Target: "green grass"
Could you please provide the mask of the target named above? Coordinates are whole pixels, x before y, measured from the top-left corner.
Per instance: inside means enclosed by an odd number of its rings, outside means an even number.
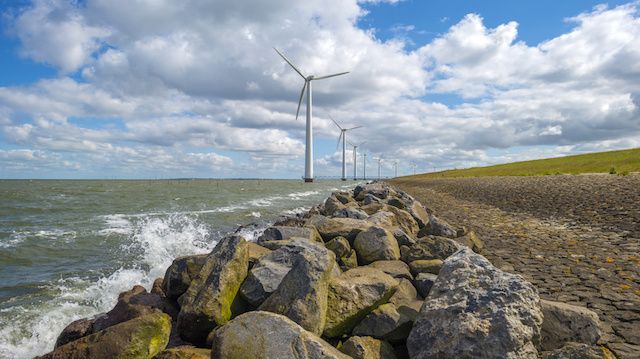
[[[497,176],[533,176],[567,174],[596,173],[605,173],[623,175],[640,171],[640,148],[633,149],[585,154],[555,158],[519,162],[490,166],[453,170],[409,176],[410,178],[468,177]]]

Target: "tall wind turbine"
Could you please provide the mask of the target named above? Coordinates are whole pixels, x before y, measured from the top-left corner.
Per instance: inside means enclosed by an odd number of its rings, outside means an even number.
[[[381,164],[383,160],[382,156],[378,157],[380,158],[373,158],[378,161],[378,180],[381,179]]]
[[[342,178],[341,176],[342,181],[346,181],[346,132],[355,129],[360,128],[363,126],[358,126],[350,128],[344,128],[339,125],[331,116],[329,116],[334,123],[340,130],[341,131],[338,139],[337,146],[338,148],[340,144],[341,139],[342,141]]]
[[[365,152],[363,155],[363,180],[367,181],[366,180],[366,161],[367,155]]]
[[[304,182],[313,182],[314,177],[313,172],[313,139],[312,116],[312,80],[320,80],[346,74],[350,72],[343,72],[321,76],[316,76],[312,75],[306,76],[285,57],[281,52],[274,48],[274,50],[305,80],[300,96],[296,116],[296,121],[298,117],[301,104],[306,90],[307,95],[306,112],[306,127],[305,162],[305,171]]]
[[[416,173],[416,170],[417,164],[413,162],[412,161],[411,166],[413,169],[413,175],[417,174]]]
[[[358,144],[354,144],[350,142],[349,143],[353,148],[353,160],[354,176],[354,180],[357,180],[357,148],[365,143],[366,143],[366,141]],[[366,155],[365,153],[365,157],[366,159]]]
[[[394,177],[397,177],[398,175],[398,161],[396,160],[395,159],[394,164],[395,173]]]

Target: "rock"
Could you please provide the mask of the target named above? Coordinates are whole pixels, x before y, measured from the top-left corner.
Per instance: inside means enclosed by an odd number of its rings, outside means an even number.
[[[244,238],[235,234],[222,239],[207,257],[206,261],[197,277],[192,282],[188,289],[180,299],[181,310],[179,314],[177,324],[180,335],[183,339],[195,344],[204,343],[209,332],[216,327],[225,323],[231,318],[231,307],[242,283],[247,276],[248,268],[248,245]]]
[[[341,257],[339,261],[340,261],[340,263],[345,269],[346,270],[358,267],[357,255],[356,251],[352,249],[348,256]]]
[[[370,223],[374,226],[381,227],[393,231],[398,225],[397,219],[393,213],[385,210],[381,210],[369,216],[366,221]]]
[[[333,192],[332,195],[343,204],[347,205],[356,201],[355,200],[351,195],[349,192],[343,191],[339,191],[337,192]]]
[[[396,306],[412,304],[415,301],[419,301],[422,303],[423,299],[419,296],[416,289],[409,280],[405,279],[399,279],[399,283],[396,291],[389,300],[389,303],[396,304]]]
[[[439,259],[434,259],[426,260],[416,260],[409,263],[409,266],[412,274],[415,276],[421,273],[428,273],[437,275],[439,272],[443,264],[443,261]]]
[[[399,228],[406,233],[412,236],[416,236],[419,232],[419,228],[418,224],[411,214],[404,210],[396,208],[391,206],[387,206],[386,209],[395,215],[395,219]]]
[[[598,346],[580,343],[566,343],[565,347],[548,352],[543,353],[541,357],[543,359],[603,359],[616,358],[607,348]]]
[[[68,343],[57,348],[53,351],[40,357],[44,359],[74,359],[97,358],[152,358],[164,349],[168,343],[171,330],[171,318],[166,314],[158,312],[139,317],[110,327],[104,330]]]
[[[365,190],[365,186],[363,185],[357,185],[353,190],[353,196],[357,201],[357,198],[362,191]]]
[[[334,213],[339,210],[344,209],[346,208],[344,204],[340,201],[333,195],[331,195],[325,200],[324,205],[324,209],[321,213],[327,216],[333,216]]]
[[[397,208],[403,210],[407,207],[406,206],[404,202],[397,198],[389,198],[386,203],[389,205]]]
[[[371,226],[367,221],[348,218],[330,218],[318,215],[314,215],[309,219],[309,223],[315,226],[322,237],[324,241],[328,241],[338,236],[344,237],[351,241],[355,238],[357,234]]]
[[[420,309],[423,301],[415,300],[407,304],[397,305],[390,303],[381,305],[365,317],[352,331],[352,335],[361,336],[369,336],[391,342],[401,342],[407,339]]]
[[[130,290],[122,293],[118,296],[118,301],[113,309],[97,318],[93,324],[92,329],[92,334],[109,327],[132,319],[138,317],[158,312],[163,312],[169,314],[172,318],[176,318],[178,313],[178,309],[173,302],[156,294],[148,293],[144,287],[137,285]]]
[[[386,207],[384,203],[380,202],[374,202],[369,204],[361,206],[360,209],[369,215],[369,216],[374,214],[382,210]]]
[[[551,350],[561,348],[566,342],[575,342],[595,345],[603,334],[597,314],[590,310],[585,308],[557,302],[541,300],[540,304],[544,318],[542,325],[541,332],[542,337],[541,344],[542,350]]]
[[[413,283],[418,292],[422,297],[426,298],[430,291],[437,278],[437,275],[429,273],[419,273],[415,278]]]
[[[414,245],[416,241],[414,238],[410,236],[400,229],[395,229],[397,230],[394,230],[393,234],[397,241],[399,246],[406,246],[410,247]]]
[[[164,285],[163,287],[164,278],[156,278],[153,283],[152,286],[150,293],[155,294],[156,294],[162,297],[166,297],[165,293],[164,292]]]
[[[249,268],[251,268],[264,256],[270,253],[272,250],[257,244],[253,242],[247,242],[248,248],[248,256]]]
[[[369,216],[366,212],[360,209],[356,208],[345,208],[337,210],[333,213],[333,217],[338,218],[350,218],[364,220],[368,218]]]
[[[435,215],[430,215],[428,224],[424,228],[424,235],[431,235],[444,237],[451,238],[457,238],[457,231],[450,225],[445,221],[436,217]]]
[[[524,280],[521,276],[503,272],[493,266],[488,260],[465,247],[447,259],[441,269],[437,279],[423,305],[407,341],[407,347],[411,358],[537,358],[536,346],[539,344],[542,321],[542,312],[539,306],[539,296],[534,286]]]
[[[412,215],[418,224],[419,228],[423,228],[427,226],[429,222],[429,216],[428,212],[422,204],[414,200],[406,205],[406,211]]]
[[[297,251],[291,247],[288,247],[284,244],[291,244],[290,240],[285,241],[278,241],[281,245],[281,247],[264,256],[252,267],[240,288],[239,293],[248,303],[254,307],[258,307],[265,300],[277,289],[282,280],[291,269],[295,260],[297,255]]]
[[[254,311],[239,316],[215,331],[213,339],[211,358],[239,359],[254,358],[300,358],[317,359],[324,358],[345,359],[350,358],[343,354],[322,339],[307,331],[287,317],[274,313],[259,311]]]
[[[91,334],[93,333],[92,329],[96,318],[83,318],[75,321],[66,326],[58,337],[55,344],[55,348],[59,347],[73,341]]]
[[[174,259],[172,263],[165,272],[163,283],[164,292],[167,297],[173,299],[178,299],[188,288],[191,282],[197,275],[200,271],[206,260],[207,256],[206,254],[199,255],[185,256]]]
[[[265,242],[270,241],[286,240],[293,238],[304,238],[313,241],[323,243],[323,241],[318,232],[313,226],[297,227],[273,226],[266,229],[262,235],[257,239],[257,243],[261,245]]]
[[[363,205],[368,205],[374,203],[383,203],[381,199],[371,194],[367,194],[363,197],[365,198],[362,200]]]
[[[337,268],[335,255],[322,245],[307,241],[306,240],[291,240],[295,246],[290,249],[296,253],[291,270],[285,276],[276,290],[260,305],[259,310],[282,314],[286,316],[307,330],[318,335],[322,333],[325,323],[327,307],[328,284],[333,274],[333,270]]]
[[[180,346],[175,348],[166,349],[153,358],[156,359],[211,359],[211,349],[198,348],[191,346]]]
[[[397,242],[391,233],[386,229],[379,227],[371,227],[357,234],[354,243],[354,248],[358,256],[358,263],[363,264],[368,264],[380,260],[396,260],[400,258],[400,252]]]
[[[404,251],[401,251],[402,260],[407,263],[417,260],[439,259],[444,260],[462,248],[463,246],[448,238],[433,236],[428,237],[424,237],[417,240],[416,244],[410,247],[407,246]]]
[[[341,351],[354,359],[395,359],[396,357],[393,348],[389,343],[369,337],[355,336],[348,339],[342,346]]]
[[[484,243],[482,242],[474,231],[466,231],[463,235],[456,238],[454,240],[463,245],[470,248],[477,253],[481,253],[484,249]]]
[[[397,279],[404,278],[410,280],[414,279],[410,272],[409,266],[405,263],[399,260],[379,260],[371,263],[367,266],[379,269]]]
[[[347,256],[351,253],[351,248],[346,238],[339,236],[332,239],[325,244],[326,248],[330,250],[335,254],[337,258],[341,258]]]
[[[328,306],[325,326],[323,335],[327,337],[336,337],[350,332],[360,320],[380,305],[386,303],[394,293],[398,285],[398,281],[380,270],[369,267],[359,267],[344,272],[341,276],[333,278],[329,283]]]

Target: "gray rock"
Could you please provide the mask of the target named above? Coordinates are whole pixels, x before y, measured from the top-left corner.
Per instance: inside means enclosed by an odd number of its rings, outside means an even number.
[[[450,225],[445,221],[436,217],[435,215],[430,215],[428,223],[423,230],[425,235],[431,235],[444,237],[451,238],[457,238],[457,231]]]
[[[291,240],[295,246],[290,249],[296,252],[291,270],[285,275],[277,289],[260,305],[259,310],[282,314],[286,316],[307,330],[318,335],[322,333],[325,323],[327,308],[328,284],[337,266],[335,255],[322,245],[304,240]]]
[[[543,359],[592,359],[615,358],[615,357],[608,349],[594,345],[579,343],[566,343],[566,345],[561,348],[548,352],[543,353],[541,357]]]
[[[407,348],[412,358],[538,358],[536,347],[539,343],[542,317],[537,290],[520,276],[503,272],[493,266],[488,260],[466,248],[457,252],[446,260],[437,279],[423,305],[407,341]]]
[[[385,210],[381,210],[369,216],[366,221],[370,223],[375,226],[381,227],[387,229],[391,231],[395,230],[398,226],[397,219],[393,213]]]
[[[251,268],[264,256],[273,251],[256,243],[252,242],[248,242],[248,255],[249,267]]]
[[[178,318],[177,325],[181,338],[195,344],[204,343],[209,332],[216,327],[225,323],[231,318],[231,306],[242,283],[247,276],[248,268],[248,247],[244,237],[233,235],[222,239],[207,257],[206,261],[197,277],[193,280],[184,295],[180,297],[180,304],[181,308]]]
[[[376,203],[372,203],[365,205],[363,205],[359,208],[370,216],[386,208],[386,204],[379,202],[374,202]]]
[[[417,201],[413,200],[406,204],[406,211],[412,215],[418,224],[419,228],[423,228],[427,226],[429,222],[429,216],[428,212],[424,206]]]
[[[330,218],[318,215],[315,215],[310,218],[308,222],[316,227],[325,242],[330,240],[338,236],[344,237],[351,241],[351,240],[355,239],[356,235],[367,228],[371,227],[371,224],[363,220],[359,220],[350,218]]]
[[[407,304],[411,304],[415,301],[423,302],[423,298],[419,296],[416,289],[409,280],[405,279],[399,279],[399,284],[396,291],[389,300],[389,303],[395,304],[398,306]]]
[[[399,246],[403,246],[404,245],[409,247],[415,244],[416,240],[412,237],[410,236],[400,229],[395,229],[397,230],[394,230],[393,234],[397,241]]]
[[[359,321],[380,305],[386,303],[394,293],[398,285],[398,281],[380,270],[369,267],[360,267],[344,272],[341,276],[333,278],[329,283],[328,307],[325,327],[323,335],[327,337],[337,337],[350,332]]]
[[[339,236],[332,239],[324,245],[335,254],[337,258],[341,258],[347,256],[351,253],[351,247],[349,243],[346,238]]]
[[[333,196],[343,204],[346,205],[355,202],[355,200],[348,191],[337,191],[337,192],[333,192],[332,195]]]
[[[333,195],[331,195],[325,200],[324,205],[324,209],[322,213],[327,216],[333,216],[335,212],[346,208],[344,204],[340,201]]]
[[[416,244],[410,247],[407,246],[401,253],[402,260],[406,263],[409,263],[416,260],[420,260],[439,259],[444,260],[462,248],[463,246],[451,239],[442,237],[432,236],[419,238],[416,243]]]
[[[398,198],[389,198],[386,203],[391,206],[395,207],[399,209],[404,210],[406,207],[405,203]]]
[[[405,263],[399,260],[379,260],[371,263],[367,266],[379,269],[397,279],[404,278],[410,280],[414,279],[410,272],[409,266]]]
[[[369,216],[367,213],[360,209],[347,207],[348,208],[344,208],[337,210],[333,213],[333,217],[338,218],[350,218],[364,220],[368,218]]]
[[[542,350],[551,350],[561,348],[565,343],[570,342],[584,343],[592,345],[597,343],[602,334],[601,326],[597,314],[590,310],[585,308],[553,301],[541,300],[540,304],[544,317],[541,330],[542,339],[541,344]]]
[[[191,282],[198,274],[206,261],[207,255],[205,254],[199,255],[185,256],[174,259],[172,263],[165,272],[163,283],[164,292],[167,297],[172,299],[176,299],[186,292]]]
[[[425,298],[427,297],[431,289],[437,278],[437,275],[429,273],[419,273],[415,278],[413,282],[415,287],[420,295]]]
[[[391,232],[381,227],[371,227],[357,234],[353,245],[358,257],[358,263],[363,264],[368,264],[380,260],[396,260],[400,258],[400,252],[397,242]]]
[[[240,287],[240,293],[245,300],[254,307],[258,307],[265,300],[277,289],[282,280],[291,269],[297,256],[296,251],[289,246],[283,244],[280,248],[271,252],[260,259],[249,272],[245,280]],[[290,239],[286,243],[292,244]]]
[[[273,226],[266,229],[262,235],[257,239],[257,243],[261,245],[265,242],[270,241],[285,240],[293,238],[304,238],[313,241],[323,243],[322,239],[317,230],[313,226],[297,227],[277,226]]]
[[[239,359],[254,358],[312,359],[328,358],[333,359],[348,359],[349,357],[339,351],[323,340],[286,317],[278,314],[260,311],[255,311],[240,315],[225,325],[217,329],[213,335],[213,340],[211,358]]]
[[[410,235],[415,237],[419,232],[419,227],[417,221],[413,217],[413,216],[406,211],[390,206],[386,206],[386,210],[387,210],[395,215],[395,219],[399,228],[403,230],[406,233]]]
[[[363,205],[368,205],[374,203],[383,203],[381,199],[378,197],[372,194],[369,193],[365,195],[362,201]]]
[[[396,357],[393,348],[389,343],[369,337],[363,337],[355,336],[348,339],[342,346],[341,351],[354,359],[395,359]]]
[[[407,339],[421,307],[423,301],[417,300],[408,303],[399,305],[388,303],[381,305],[369,314],[353,329],[352,334],[359,336],[369,336],[391,342],[402,342]]]

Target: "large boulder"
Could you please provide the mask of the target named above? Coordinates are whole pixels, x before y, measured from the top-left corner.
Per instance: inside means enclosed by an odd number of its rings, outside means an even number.
[[[397,207],[387,206],[386,210],[394,214],[398,227],[403,231],[408,234],[412,236],[416,236],[419,231],[419,227],[417,222],[411,214],[404,210],[396,208]]]
[[[203,254],[201,255],[197,255],[185,256],[174,259],[172,263],[168,268],[165,273],[163,284],[164,293],[168,298],[175,299],[179,298],[188,289],[191,282],[199,273],[207,258],[207,254]]]
[[[197,277],[192,281],[188,289],[180,299],[181,308],[177,324],[180,335],[183,339],[196,344],[204,343],[209,332],[216,327],[225,323],[231,318],[231,308],[240,287],[247,275],[248,269],[248,248],[247,243],[243,237],[236,235],[232,235],[222,239],[207,257],[206,261]]]
[[[249,268],[251,268],[264,256],[271,252],[272,250],[257,244],[253,242],[247,242],[248,248],[248,256]]]
[[[371,263],[367,266],[379,269],[397,279],[404,278],[411,280],[413,279],[409,266],[405,263],[399,260],[379,260]]]
[[[347,239],[339,236],[332,239],[324,245],[335,254],[337,258],[341,258],[347,256],[351,253],[351,247]]]
[[[268,241],[286,240],[293,238],[303,238],[322,243],[323,241],[317,230],[312,226],[299,227],[283,226],[273,226],[266,229],[263,233],[257,240],[258,245]]]
[[[396,357],[392,346],[388,343],[371,337],[353,336],[348,339],[342,346],[340,350],[353,359],[395,359]]]
[[[323,209],[322,213],[327,216],[333,216],[336,211],[347,208],[346,207],[346,206],[333,195],[331,195],[325,200]]]
[[[380,306],[369,314],[353,329],[352,334],[359,336],[369,336],[391,342],[401,342],[407,339],[423,302],[419,300],[414,301],[398,305],[391,303],[387,303]]]
[[[401,253],[401,258],[406,264],[416,260],[422,260],[439,259],[444,260],[462,248],[463,246],[451,239],[442,237],[432,236],[427,237],[418,238],[417,243],[410,247],[403,246],[404,250]]]
[[[410,200],[406,205],[405,210],[412,215],[418,224],[419,228],[423,228],[427,226],[429,222],[429,214],[425,207],[422,204],[415,200]]]
[[[536,347],[539,343],[543,316],[540,308],[537,290],[520,276],[503,272],[492,265],[488,260],[469,249],[465,248],[452,255],[445,261],[437,279],[423,305],[407,341],[407,348],[412,358],[537,358],[538,354]]]
[[[58,337],[55,344],[55,348],[59,347],[63,345],[93,333],[93,325],[96,319],[94,318],[83,318],[72,322],[66,326]]]
[[[253,311],[241,315],[214,331],[211,358],[240,359],[250,358],[261,359],[273,358],[294,359],[317,359],[324,358],[345,359],[349,358],[314,334],[309,332],[285,316],[273,313],[260,311]]]
[[[53,351],[40,357],[44,359],[75,359],[98,358],[152,358],[167,347],[171,330],[171,318],[165,313],[153,313],[120,323],[93,334],[68,343],[57,348]]]
[[[327,309],[328,283],[337,267],[334,253],[327,249],[323,245],[303,240],[292,239],[292,247],[284,247],[279,250],[285,249],[294,253],[291,270],[283,277],[277,289],[259,306],[259,310],[281,314],[286,316],[312,333],[321,334],[324,328]]]
[[[337,337],[350,332],[361,319],[382,304],[386,303],[394,293],[398,285],[398,281],[380,270],[370,267],[358,267],[345,272],[340,276],[334,278],[329,282],[328,307],[323,335],[327,337]]]
[[[542,350],[551,350],[561,348],[566,342],[575,342],[588,344],[592,345],[597,343],[602,334],[601,326],[597,314],[588,309],[581,307],[553,301],[541,300],[540,304],[544,317],[541,330],[542,337],[541,344]]]
[[[396,240],[391,232],[381,227],[370,227],[357,235],[354,241],[354,248],[358,256],[358,263],[363,264],[367,264],[381,260],[396,260],[400,258],[400,251]]]
[[[384,228],[388,230],[393,231],[397,228],[398,224],[396,217],[393,213],[386,210],[386,207],[385,210],[381,210],[369,216],[366,220],[367,222],[371,223],[371,225]]]
[[[438,236],[450,238],[457,238],[457,230],[445,221],[439,218],[432,214],[429,217],[429,221],[426,225],[421,232],[421,234]]]
[[[239,294],[250,304],[254,307],[258,307],[272,293],[277,289],[282,280],[291,269],[297,256],[295,247],[289,239],[285,242],[291,246],[284,245],[285,241],[280,243],[284,244],[276,250],[272,251],[264,256],[252,267],[240,288]]]
[[[366,212],[358,208],[348,207],[347,207],[337,210],[333,213],[333,217],[338,218],[348,218],[364,220],[368,218],[369,216]]]
[[[357,234],[371,226],[371,224],[363,220],[348,218],[330,218],[319,215],[315,215],[310,218],[308,222],[316,227],[318,231],[324,240],[324,241],[328,241],[338,236],[346,237],[349,240],[353,240]]]

